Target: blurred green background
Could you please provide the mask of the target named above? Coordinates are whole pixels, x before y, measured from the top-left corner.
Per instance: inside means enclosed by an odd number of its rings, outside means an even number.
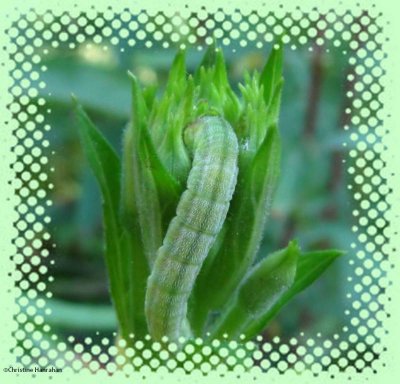
[[[116,322],[109,296],[103,255],[101,199],[97,184],[82,151],[70,95],[75,94],[96,124],[120,154],[122,131],[130,116],[130,86],[127,75],[128,70],[132,71],[143,85],[159,84],[161,91],[179,45],[163,48],[160,42],[149,49],[139,42],[133,48],[123,41],[118,46],[86,42],[72,49],[67,48],[68,40],[63,47],[50,47],[41,64],[46,67],[41,79],[47,84],[38,96],[46,99],[45,109],[51,109],[45,120],[52,128],[45,134],[53,153],[49,166],[55,169],[50,174],[50,181],[55,187],[48,192],[53,204],[49,209],[51,241],[46,244],[55,263],[48,265],[50,275],[54,277],[48,288],[53,294],[46,304],[53,312],[45,318],[59,336],[74,335],[78,340],[101,331],[103,335],[112,334],[116,329]],[[346,171],[347,152],[352,145],[343,126],[349,123],[349,117],[345,112],[350,102],[346,95],[353,85],[345,80],[352,71],[344,48],[327,50],[314,44],[300,45],[295,49],[285,46],[283,96],[279,123],[283,149],[280,181],[260,252],[261,256],[286,245],[290,239],[297,238],[303,250],[336,248],[348,251],[346,255],[335,262],[321,278],[282,310],[265,331],[266,340],[276,336],[286,340],[303,332],[307,336],[314,336],[318,333],[329,338],[349,324],[344,311],[350,304],[345,294],[350,290],[347,278],[350,274],[351,243],[355,234],[351,232],[353,203],[351,191],[346,186],[352,182]],[[245,70],[261,70],[273,45],[267,44],[258,50],[253,43],[243,48],[234,41],[228,47],[222,46],[227,64],[230,81],[236,90]],[[187,71],[193,72],[201,59],[205,49],[199,51],[200,43],[187,51]]]

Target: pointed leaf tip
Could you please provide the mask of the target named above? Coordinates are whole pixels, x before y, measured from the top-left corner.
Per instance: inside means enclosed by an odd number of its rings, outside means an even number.
[[[283,47],[280,45],[277,49],[274,47],[271,52],[267,61],[262,71],[260,78],[260,84],[262,84],[264,88],[264,99],[268,107],[270,103],[276,88],[282,79],[283,61]]]
[[[194,77],[197,83],[200,79],[200,75],[202,71],[207,68],[207,69],[212,67],[215,65],[216,57],[216,53],[218,49],[216,46],[215,40],[213,40],[212,44],[209,45],[206,50],[202,59],[195,72]]]

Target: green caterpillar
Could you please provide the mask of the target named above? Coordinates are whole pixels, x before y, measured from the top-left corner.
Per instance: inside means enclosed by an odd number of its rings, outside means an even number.
[[[187,303],[195,281],[204,260],[207,256],[225,220],[236,184],[238,171],[238,144],[236,136],[232,128],[223,118],[215,116],[205,116],[198,119],[184,130],[184,141],[193,158],[192,165],[187,182],[187,188],[182,195],[178,204],[176,215],[170,223],[162,245],[158,250],[152,272],[148,279],[146,292],[145,307],[147,321],[150,334],[154,340],[158,340],[165,336],[174,341],[183,334],[183,321],[186,317],[187,311]]]

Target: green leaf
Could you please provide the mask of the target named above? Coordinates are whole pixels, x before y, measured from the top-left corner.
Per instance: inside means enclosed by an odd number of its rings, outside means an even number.
[[[169,95],[176,91],[184,82],[185,84],[186,68],[185,63],[186,59],[186,55],[185,50],[182,49],[178,51],[175,57],[170,70],[167,84],[165,93]]]
[[[216,52],[215,62],[214,69],[214,85],[218,88],[219,92],[224,91],[228,88],[230,88],[229,83],[226,67],[226,66],[223,53],[221,49],[217,49]]]
[[[156,100],[156,95],[158,90],[158,86],[154,84],[147,87],[143,90],[143,96],[145,100],[147,109],[150,111],[153,107],[154,103]]]
[[[236,132],[239,139],[246,143],[246,145],[241,147],[241,166],[248,166],[248,161],[252,160],[261,143],[265,137],[266,131],[269,125],[266,117],[268,113],[268,110],[264,100],[262,89],[259,84],[259,76],[257,72],[252,76],[246,72],[244,76],[244,84],[239,84],[239,88],[242,95],[243,107],[241,114],[240,123],[236,127]]]
[[[277,126],[274,124],[267,130],[267,134],[256,155],[254,158],[250,171],[251,187],[251,191],[250,195],[252,200],[254,212],[252,213],[259,216],[258,224],[264,227],[262,218],[269,212],[275,190],[280,172],[281,144]],[[263,210],[262,214],[256,213],[261,207]],[[258,236],[262,236],[261,232]]]
[[[224,229],[224,238],[223,242],[218,241],[216,246],[220,246],[215,257],[206,259],[196,283],[193,299],[195,305],[191,319],[195,332],[200,332],[210,310],[219,308],[226,303],[254,261],[260,244],[271,205],[279,174],[281,145],[276,125],[274,125],[267,130],[267,134],[251,164],[246,172],[239,172],[238,181]],[[212,248],[211,253],[216,252]]]
[[[266,118],[266,122],[267,126],[278,123],[279,115],[281,100],[283,84],[283,79],[277,83],[277,84],[272,95],[271,100],[268,106],[268,110]]]
[[[299,257],[296,275],[294,283],[289,289],[277,302],[274,306],[256,319],[250,324],[246,328],[243,332],[249,340],[261,332],[267,325],[272,318],[295,296],[313,283],[316,279],[320,277],[327,268],[340,256],[345,252],[333,249],[331,250],[317,251],[304,253]]]
[[[121,172],[120,161],[117,155],[111,146],[98,130],[92,122],[76,99],[74,99],[75,105],[75,109],[79,124],[79,132],[83,148],[92,170],[99,184],[102,194],[104,231],[105,239],[105,256],[109,277],[111,295],[116,309],[119,322],[122,329],[126,329],[128,325],[128,319],[127,310],[129,310],[124,302],[124,293],[126,288],[127,282],[126,270],[122,262],[123,257],[120,243],[121,229],[118,216],[119,212],[120,188],[120,176]]]
[[[270,105],[277,86],[282,80],[283,56],[283,47],[281,44],[278,49],[273,49],[269,56],[268,60],[262,71],[260,79],[260,83],[263,87],[264,93],[264,99],[267,106]]]
[[[213,44],[209,45],[200,63],[195,72],[194,77],[196,83],[199,83],[200,79],[200,76],[201,68],[210,68],[214,66],[215,65],[217,48],[216,47],[215,41],[213,39]]]
[[[204,113],[216,113],[222,115],[232,126],[236,125],[240,115],[240,102],[230,86],[224,56],[222,49],[214,49],[211,54],[208,50],[203,61],[208,64],[205,66],[200,66],[195,76],[195,82],[198,87],[196,103],[196,108]]]
[[[150,273],[147,259],[144,251],[139,224],[136,219],[131,231],[123,230],[120,242],[122,250],[122,254],[123,258],[122,263],[126,270],[128,283],[125,288],[125,301],[128,309],[131,323],[121,335],[126,337],[130,333],[134,333],[136,337],[143,338],[148,332],[144,308],[144,300],[145,296],[147,279]]]
[[[252,268],[242,282],[234,299],[228,304],[227,309],[223,312],[214,329],[211,333],[211,338],[221,338],[226,332],[230,339],[239,337],[243,329],[250,323],[259,317],[270,309],[288,289],[293,283],[296,272],[300,250],[296,242],[291,242],[286,248],[269,255]]]
[[[120,213],[126,211],[119,205],[126,205],[129,200],[129,182],[133,179],[122,177],[123,186],[121,189],[121,165],[118,156],[107,141],[93,124],[81,106],[76,102],[76,111],[80,124],[80,132],[82,144],[91,167],[100,187],[103,200],[103,213],[105,252],[106,263],[109,277],[111,294],[116,310],[122,336],[127,337],[131,333],[143,336],[148,332],[143,307],[146,281],[149,272],[143,249],[139,226],[136,220],[132,220],[129,233],[121,226]],[[127,172],[125,163],[123,171]],[[121,194],[124,198],[120,204]]]
[[[135,205],[128,201],[129,196],[123,197],[127,204],[127,209],[131,210],[133,217],[137,214],[139,225],[141,229],[143,246],[151,267],[153,263],[158,249],[162,243],[163,235],[174,212],[181,192],[179,184],[165,168],[161,162],[156,151],[147,126],[147,110],[142,93],[135,77],[130,74],[132,85],[132,123],[127,128],[130,132],[126,134],[126,150],[125,155],[127,167],[127,184],[126,189],[131,196],[130,199],[135,201]]]
[[[148,114],[143,95],[135,77],[131,74],[132,94],[132,122],[128,127],[130,134],[126,134],[127,140],[132,139],[130,151],[124,154],[127,159],[126,163],[130,165],[130,180],[127,180],[132,190],[132,198],[135,199],[135,207],[138,213],[138,218],[144,250],[150,266],[153,264],[157,250],[161,246],[162,240],[162,235],[161,212],[157,189],[154,178],[151,171],[151,160],[146,143],[147,129],[146,125]]]
[[[127,127],[125,128],[123,136],[122,163],[121,186],[121,195],[120,214],[122,223],[130,232],[134,228],[138,219],[138,213],[136,207],[135,191],[134,186],[135,182],[134,175],[132,154],[134,150],[132,138],[132,132],[131,123],[128,123]]]
[[[216,87],[218,91],[218,99],[220,102],[222,109],[224,118],[232,125],[235,126],[236,125],[240,115],[240,104],[238,99],[236,95],[233,91],[229,83],[224,56],[222,50],[218,49],[216,52],[215,66],[214,73],[214,79],[213,83]]]
[[[193,111],[192,104],[194,91],[193,82],[188,80],[186,76],[185,61],[185,51],[181,49],[176,56],[172,65],[164,94],[156,106],[151,112],[148,129],[151,134],[159,156],[163,164],[170,174],[183,186],[190,169],[190,160],[183,141],[182,132],[190,117]],[[191,108],[187,108],[187,104],[191,104]]]
[[[265,120],[267,128],[268,126],[278,123],[281,99],[282,94],[283,82],[282,72],[283,68],[283,47],[281,44],[278,49],[274,49],[271,53],[260,77],[260,84],[263,90],[264,101],[267,106],[267,112]]]
[[[135,185],[138,181],[134,177],[133,147],[131,123],[129,123],[125,130],[123,140],[122,162],[121,193],[120,215],[124,230],[121,239],[121,244],[125,258],[123,262],[127,271],[130,284],[126,293],[130,308],[132,308],[135,325],[135,334],[140,337],[147,333],[147,324],[144,311],[144,307],[145,289],[149,272],[149,264],[145,252],[139,220],[138,210],[136,206]]]

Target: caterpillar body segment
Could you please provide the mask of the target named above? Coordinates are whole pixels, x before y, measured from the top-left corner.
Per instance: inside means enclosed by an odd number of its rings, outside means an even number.
[[[182,335],[182,324],[186,317],[188,300],[203,262],[207,256],[225,220],[236,184],[238,169],[238,144],[236,136],[231,126],[223,118],[216,116],[206,116],[200,118],[194,123],[188,126],[184,132],[186,145],[193,158],[192,165],[187,181],[187,187],[182,195],[177,207],[176,216],[172,219],[168,228],[162,245],[158,250],[152,272],[148,279],[145,304],[146,316],[150,334],[156,341],[167,335],[170,340],[175,340]]]

